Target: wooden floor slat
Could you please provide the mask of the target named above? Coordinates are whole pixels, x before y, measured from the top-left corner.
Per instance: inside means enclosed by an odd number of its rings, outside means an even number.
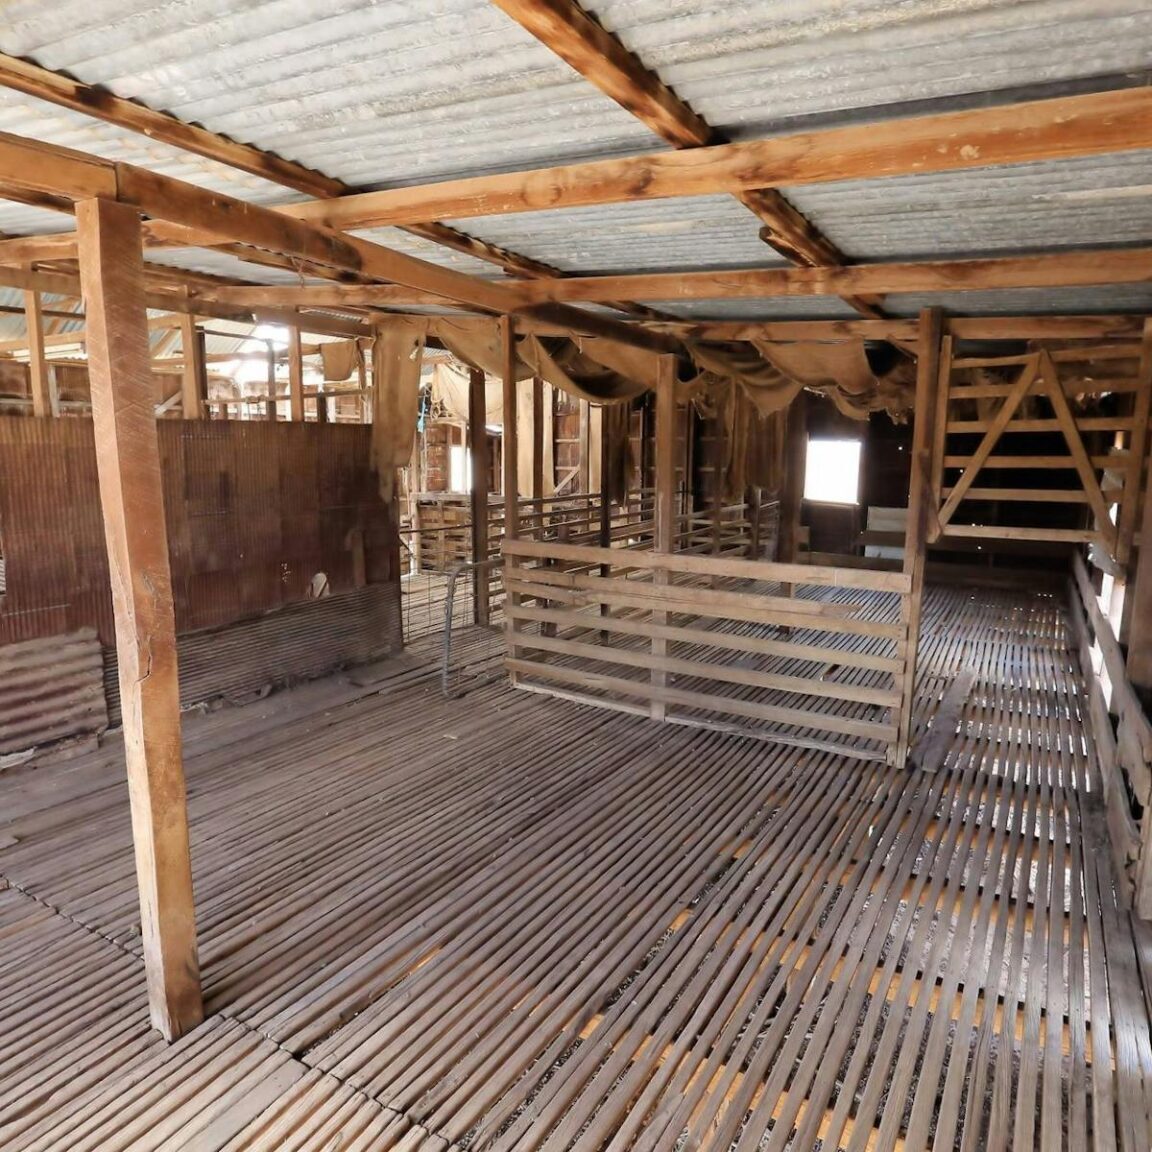
[[[435,638],[419,644],[402,664],[304,686],[246,707],[188,719],[186,742],[195,881],[209,1022],[170,1048],[147,1028],[125,784],[116,746],[39,760],[0,775],[0,958],[0,1145],[7,1149],[397,1150],[401,1152],[662,1152],[673,1149],[1148,1149],[1152,1130],[1152,1048],[1149,1037],[1152,935],[1116,905],[1099,775],[1060,604],[1046,595],[931,587],[926,598],[913,737],[925,751],[924,770],[894,772],[881,764],[719,732],[680,728],[485,684],[456,701],[440,695]],[[867,666],[831,672],[867,687]]]

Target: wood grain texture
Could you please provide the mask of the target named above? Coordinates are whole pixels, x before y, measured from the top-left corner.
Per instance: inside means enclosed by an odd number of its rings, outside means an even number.
[[[907,772],[714,732],[652,726],[646,720],[491,686],[445,701],[435,681],[435,643],[409,675],[362,690],[336,679],[188,721],[188,771],[210,1024],[170,1049],[148,1034],[130,866],[128,812],[113,748],[22,771],[0,807],[0,937],[0,1138],[7,1152],[133,1152],[179,1142],[209,1152],[367,1152],[600,1152],[607,1147],[662,1152],[681,1143],[704,1152],[781,1152],[785,1149],[1092,1148],[1147,1152],[1152,1050],[1136,940],[1115,896],[1095,750],[1062,606],[1048,594],[928,586],[912,742],[929,733],[949,685],[968,669],[975,679],[935,773]]]
[[[89,199],[77,205],[81,257],[81,277],[86,303],[97,468],[108,556],[120,673],[120,691],[150,1009],[153,1025],[170,1041],[195,1027],[203,1019],[190,862],[183,767],[175,627],[159,453],[152,403],[152,381],[144,296],[140,217],[132,207]]]
[[[738,143],[459,180],[348,196],[339,200],[284,207],[283,211],[345,230],[441,218],[461,218],[669,197],[702,195],[846,180],[902,176],[1140,150],[1152,147],[1152,89],[1130,89],[885,121]]]

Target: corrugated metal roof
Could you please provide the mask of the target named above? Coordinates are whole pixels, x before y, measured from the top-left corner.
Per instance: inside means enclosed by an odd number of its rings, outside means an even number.
[[[761,224],[757,217],[730,196],[709,196],[638,202],[482,218],[459,222],[459,226],[486,240],[549,263],[565,271],[602,272],[783,265],[783,259],[757,237]]]
[[[835,297],[774,297],[759,299],[704,300],[663,302],[645,301],[648,305],[677,318],[700,320],[750,320],[852,319],[860,316],[850,305]]]
[[[1072,247],[1091,247],[1152,242],[1152,153],[1144,152],[901,178],[845,182],[785,189],[789,199],[849,257],[859,260],[909,259]]]
[[[957,315],[1029,315],[1052,314],[1131,314],[1152,313],[1152,284],[1096,287],[946,293],[929,296],[911,295],[891,295],[885,298],[885,308],[894,315],[913,316],[923,307],[937,306]]]
[[[17,0],[6,5],[0,49],[317,168],[356,186],[389,186],[662,148],[660,140],[486,0],[210,0],[192,6],[180,0]],[[981,92],[1099,85],[1102,77],[1145,74],[1152,56],[1152,10],[1145,0],[902,0],[808,0],[751,0],[722,6],[714,0],[587,0],[586,7],[716,127],[738,138],[806,124],[876,118],[928,102],[947,108],[973,102]],[[877,260],[1152,240],[1152,155],[794,189],[791,197],[852,259]],[[568,271],[598,272],[771,265],[778,262],[757,237],[757,219],[728,197],[706,197],[465,221],[466,232]],[[0,129],[130,162],[251,200],[273,202],[298,198],[278,185],[0,88]],[[294,282],[292,272],[255,266],[213,252],[155,252],[156,262],[271,284]],[[474,276],[500,277],[495,266],[389,228],[364,233],[376,241]],[[70,228],[67,216],[0,202],[0,231],[21,234]],[[699,302],[692,310],[781,312],[782,301]],[[789,314],[847,314],[842,305],[789,301]]]
[[[871,109],[931,100],[947,101],[975,93],[1061,84],[1149,68],[1152,57],[1152,9],[1145,0],[908,0],[896,4],[888,0],[748,0],[724,5],[713,0],[590,0],[584,5],[714,127],[738,136],[761,135],[792,120],[818,117],[840,122]]]
[[[354,185],[406,183],[587,155],[654,148],[657,140],[632,117],[589,85],[528,33],[483,0],[330,0],[322,6],[306,0],[205,0],[191,8],[185,3],[126,3],[122,0],[61,0],[51,5],[32,2],[8,4],[0,49],[104,85],[116,93],[302,162]]]

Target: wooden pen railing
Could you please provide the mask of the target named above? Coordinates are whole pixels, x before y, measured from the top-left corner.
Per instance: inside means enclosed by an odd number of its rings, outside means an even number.
[[[834,750],[867,759],[901,759],[898,744],[901,711],[907,707],[908,627],[911,580],[906,574],[806,565],[790,565],[693,554],[660,555],[647,550],[578,546],[549,541],[505,540],[507,666],[517,685],[678,723],[741,731],[791,744]]]
[[[1073,570],[1069,588],[1069,605],[1072,634],[1085,682],[1089,718],[1101,774],[1113,862],[1117,879],[1139,916],[1152,919],[1152,728],[1127,675],[1124,656],[1108,618],[1101,607],[1080,553],[1073,556]]]

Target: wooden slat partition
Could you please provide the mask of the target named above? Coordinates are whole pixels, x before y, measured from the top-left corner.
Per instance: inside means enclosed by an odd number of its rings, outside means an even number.
[[[1063,347],[1058,341],[1035,345],[1026,355],[965,357],[956,354],[953,337],[945,336],[938,387],[939,411],[933,449],[932,488],[934,515],[928,540],[1013,541],[1036,544],[1095,544],[1119,571],[1127,564],[1133,544],[1152,393],[1152,323],[1148,323],[1142,341],[1128,338],[1113,343]],[[1065,473],[1064,479],[1040,484],[1035,471]]]
[[[574,545],[548,541],[504,540],[505,583],[517,602],[505,607],[509,637],[509,670],[521,686],[684,724],[740,730],[782,742],[836,750],[865,759],[894,759],[902,714],[909,707],[907,606],[912,580],[903,573]]]
[[[1127,676],[1124,656],[1109,620],[1102,609],[1080,553],[1074,555],[1069,591],[1070,619],[1087,691],[1088,709],[1103,782],[1113,860],[1118,881],[1139,915],[1152,919],[1152,727]]]

